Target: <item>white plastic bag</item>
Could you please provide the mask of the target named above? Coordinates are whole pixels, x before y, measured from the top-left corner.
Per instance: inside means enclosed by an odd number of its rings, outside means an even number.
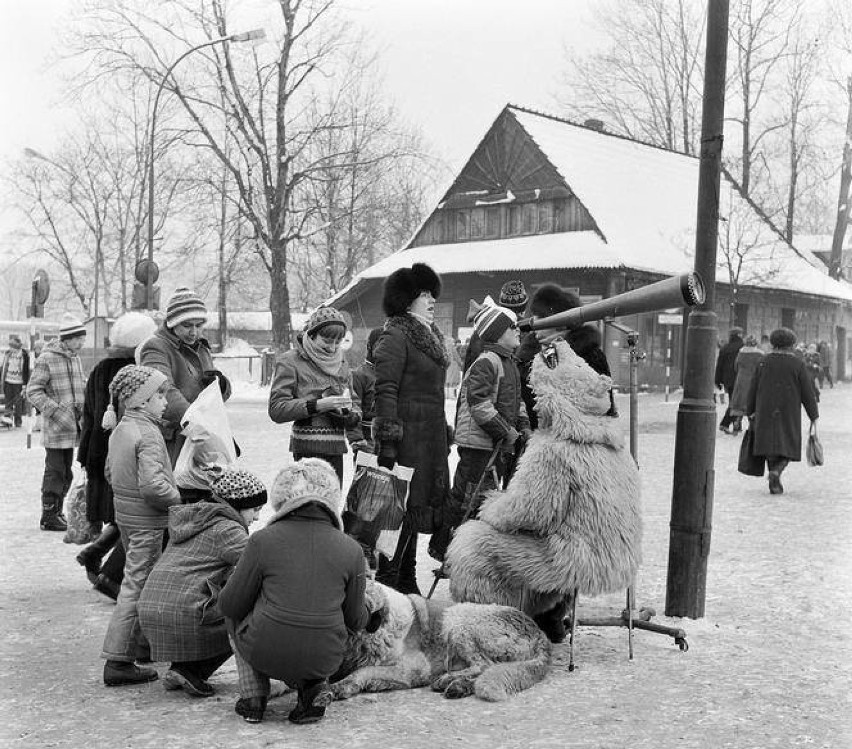
[[[174,474],[177,485],[182,488],[209,489],[209,481],[203,470],[203,466],[209,464],[231,465],[237,460],[233,436],[218,381],[214,381],[206,387],[189,407],[181,420],[182,432],[186,439],[175,465]]]

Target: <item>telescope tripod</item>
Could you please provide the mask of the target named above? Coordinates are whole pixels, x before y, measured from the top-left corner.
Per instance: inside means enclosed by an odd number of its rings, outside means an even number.
[[[576,626],[613,626],[626,627],[628,631],[628,659],[633,660],[633,635],[635,628],[671,636],[682,652],[689,650],[684,629],[655,624],[649,620],[657,614],[653,609],[643,608],[635,613],[635,579],[627,588],[625,609],[620,616],[577,618],[576,611],[578,592],[575,588],[571,599],[569,621],[569,672],[575,669],[574,654]],[[637,331],[622,325],[611,319],[604,319],[606,324],[626,335],[629,351],[629,437],[631,454],[638,467],[638,364],[646,355],[637,348],[639,336]]]

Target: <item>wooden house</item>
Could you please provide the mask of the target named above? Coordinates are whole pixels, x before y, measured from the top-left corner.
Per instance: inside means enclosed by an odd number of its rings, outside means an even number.
[[[575,288],[585,301],[608,297],[693,269],[699,159],[608,133],[597,120],[583,125],[511,105],[504,108],[448,190],[406,247],[359,273],[352,282],[327,301],[353,317],[356,343],[364,339],[369,329],[382,324],[382,282],[393,270],[425,261],[442,275],[443,292],[436,305],[436,322],[446,335],[457,338],[466,332],[469,300],[497,294],[504,281],[521,279],[531,293],[545,281]],[[829,278],[824,265],[811,252],[791,247],[754,205],[742,197],[735,182],[726,173],[720,192],[720,221],[716,301],[721,340],[734,324],[759,337],[782,325],[794,329],[802,340],[828,339],[836,352],[838,375],[844,376],[847,356],[847,331],[852,321],[852,285]],[[672,384],[679,382],[683,324],[678,310],[659,311],[619,319],[640,333],[639,345],[648,355],[640,369],[640,384],[663,386],[667,363],[673,366]],[[628,357],[624,335],[600,322],[605,348],[617,384],[626,385]]]

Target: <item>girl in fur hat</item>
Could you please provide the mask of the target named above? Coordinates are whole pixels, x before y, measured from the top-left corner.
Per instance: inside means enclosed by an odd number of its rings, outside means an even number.
[[[384,286],[383,307],[387,317],[382,334],[373,351],[376,376],[373,430],[380,465],[391,467],[396,462],[414,469],[406,514],[395,555],[389,565],[381,565],[376,579],[404,593],[419,593],[416,577],[416,546],[418,533],[433,533],[441,524],[442,509],[449,492],[449,469],[447,459],[450,440],[445,415],[445,382],[449,358],[442,334],[434,323],[434,306],[441,290],[441,279],[428,265],[417,263],[410,268],[399,269],[388,277]]]
[[[310,457],[318,457],[328,462],[335,470],[342,486],[343,478],[343,455],[348,451],[345,431],[361,422],[360,404],[353,400],[351,374],[341,346],[347,326],[342,314],[332,307],[319,307],[309,318],[302,333],[298,334],[295,346],[283,354],[277,360],[268,403],[268,414],[275,423],[293,422],[289,449],[295,461]]]

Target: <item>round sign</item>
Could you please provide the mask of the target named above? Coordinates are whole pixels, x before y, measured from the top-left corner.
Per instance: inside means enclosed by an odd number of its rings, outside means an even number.
[[[50,284],[48,275],[46,271],[40,268],[36,273],[33,279],[33,284],[35,292],[35,302],[38,304],[43,304],[48,300],[50,289]]]
[[[136,264],[134,273],[136,280],[140,283],[147,284],[148,282],[149,270],[151,275],[151,284],[156,283],[159,277],[159,269],[156,262],[143,259]]]

